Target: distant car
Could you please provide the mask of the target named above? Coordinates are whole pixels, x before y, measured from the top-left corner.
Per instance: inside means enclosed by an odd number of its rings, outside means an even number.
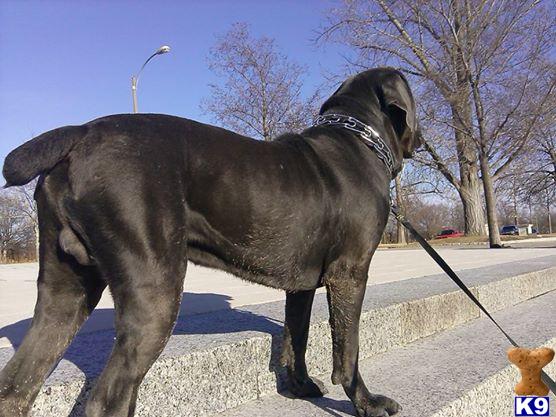
[[[464,236],[464,233],[454,229],[443,229],[436,237],[436,239],[439,239],[452,238]]]
[[[517,226],[513,225],[506,225],[501,228],[500,233],[502,235],[519,235],[519,230]]]

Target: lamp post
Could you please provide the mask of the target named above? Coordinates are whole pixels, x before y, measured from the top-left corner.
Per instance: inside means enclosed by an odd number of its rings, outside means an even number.
[[[144,63],[137,74],[132,76],[131,80],[131,84],[133,103],[133,113],[138,113],[137,96],[137,88],[139,77],[142,71],[151,59],[158,55],[164,54],[170,52],[170,47],[166,45],[163,45],[156,50]]]

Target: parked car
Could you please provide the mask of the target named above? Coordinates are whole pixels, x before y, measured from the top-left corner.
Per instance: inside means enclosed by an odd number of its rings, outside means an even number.
[[[517,226],[513,225],[506,225],[501,228],[500,233],[502,235],[519,235],[519,230]]]
[[[436,237],[436,239],[439,239],[452,238],[464,236],[464,233],[461,232],[455,229],[443,229]]]

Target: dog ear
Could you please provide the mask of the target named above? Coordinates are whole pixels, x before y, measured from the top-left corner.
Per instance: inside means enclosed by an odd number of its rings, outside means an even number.
[[[331,97],[336,95],[343,90],[344,90],[350,86],[353,82],[355,80],[356,76],[352,76],[350,77],[341,83],[341,84],[337,89],[332,95]]]
[[[336,99],[338,95],[346,90],[352,83],[356,76],[352,76],[341,83],[341,84],[334,92],[322,105],[319,111],[319,114],[323,114],[325,110],[326,110],[333,105],[337,103]]]
[[[397,71],[393,71],[391,75],[385,77],[380,86],[381,92],[381,103],[383,107],[383,111],[389,118],[400,143],[405,158],[411,158],[414,150],[421,145],[421,133],[416,118],[416,113],[414,100],[408,83],[403,74]]]

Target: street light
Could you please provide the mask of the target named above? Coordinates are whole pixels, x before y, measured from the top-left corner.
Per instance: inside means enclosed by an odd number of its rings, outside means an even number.
[[[138,113],[137,96],[137,86],[140,74],[145,67],[151,59],[158,55],[161,55],[169,52],[171,47],[164,45],[160,47],[145,61],[140,70],[137,74],[132,76],[131,83],[133,103],[133,113]]]

